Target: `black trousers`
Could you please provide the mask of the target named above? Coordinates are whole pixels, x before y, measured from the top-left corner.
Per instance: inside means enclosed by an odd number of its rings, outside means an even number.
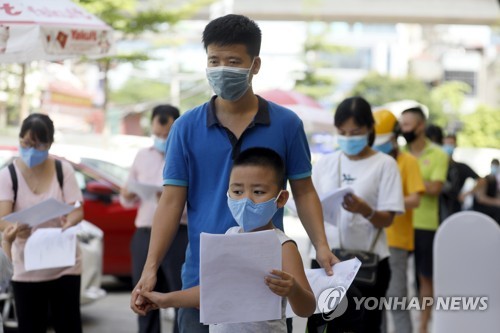
[[[157,273],[157,282],[154,290],[161,292],[170,292],[182,289],[181,270],[182,266],[185,260],[185,254],[188,241],[187,228],[185,225],[180,225],[177,234],[172,243],[169,250],[162,261]],[[138,228],[134,234],[131,243],[132,267],[132,276],[134,287],[140,279],[147,256],[151,233],[151,228]],[[146,316],[138,316],[139,330],[140,333],[160,333],[160,310],[154,310],[148,312]],[[177,308],[173,333],[178,333],[177,316]]]
[[[351,285],[346,294],[348,303],[346,311],[340,316],[330,321],[324,321],[322,314],[317,314],[309,317],[307,324],[307,332],[310,333],[324,332],[331,333],[352,332],[359,333],[380,333],[383,314],[383,310],[376,309],[372,310],[368,310],[361,306],[360,309],[356,309],[356,303],[353,298],[359,299],[362,297],[373,297],[380,298],[385,297],[389,284],[391,274],[388,257],[379,262],[377,270],[377,280],[374,286],[369,287],[358,284],[354,281]],[[311,266],[313,268],[320,268],[319,264],[313,259]]]
[[[18,282],[12,281],[12,285],[14,293],[15,304],[18,320],[18,333],[46,333],[49,325],[49,312],[52,325],[56,333],[65,333],[69,332],[82,333],[82,327],[80,309],[80,291],[81,277],[78,275],[67,275],[54,280],[42,282]]]

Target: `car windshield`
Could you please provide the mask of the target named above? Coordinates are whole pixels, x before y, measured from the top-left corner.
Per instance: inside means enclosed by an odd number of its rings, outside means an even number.
[[[82,157],[80,160],[82,164],[86,165],[94,169],[99,171],[107,176],[114,182],[119,186],[123,186],[126,182],[128,175],[128,170],[124,167],[117,165],[113,163],[101,160],[90,158]]]

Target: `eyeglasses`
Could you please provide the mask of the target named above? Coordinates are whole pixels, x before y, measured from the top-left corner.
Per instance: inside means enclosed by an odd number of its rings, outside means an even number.
[[[49,149],[50,145],[49,143],[45,143],[29,141],[21,139],[19,142],[21,147],[27,149],[34,148],[37,150],[41,150],[41,151]]]

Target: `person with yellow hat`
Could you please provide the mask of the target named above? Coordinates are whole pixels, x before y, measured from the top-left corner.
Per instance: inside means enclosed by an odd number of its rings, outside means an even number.
[[[408,257],[414,246],[413,209],[419,206],[421,193],[425,192],[425,188],[417,159],[409,153],[399,151],[397,143],[398,121],[394,114],[388,110],[383,109],[374,112],[375,126],[375,131],[376,135],[374,145],[374,149],[392,156],[396,159],[401,176],[403,190],[405,209],[405,214],[395,216],[394,220],[392,225],[385,229],[390,252],[389,263],[391,270],[391,278],[387,292],[387,297],[396,297],[400,300],[408,297],[407,286],[407,269]],[[395,309],[391,311],[396,333],[412,333],[412,325],[410,316],[410,312],[402,308],[398,310]]]

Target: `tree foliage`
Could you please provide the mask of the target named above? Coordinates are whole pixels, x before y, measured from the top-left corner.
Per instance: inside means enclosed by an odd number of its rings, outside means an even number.
[[[444,127],[448,121],[448,116],[443,112],[442,101],[433,98],[432,89],[428,87],[425,83],[411,76],[400,78],[396,78],[376,73],[370,73],[356,84],[350,94],[364,97],[371,105],[378,106],[391,102],[401,100],[414,100],[429,107],[429,117],[430,122]]]
[[[165,100],[166,96],[166,93],[169,89],[169,85],[165,83],[154,80],[145,80],[144,78],[130,77],[120,89],[110,92],[110,96],[115,104],[131,104],[140,102]]]
[[[487,147],[500,149],[500,108],[494,108],[482,105],[475,112],[461,117],[463,124],[463,128],[458,137],[461,146],[478,147]]]
[[[181,20],[187,19],[193,16],[201,9],[215,2],[215,0],[192,0],[180,3],[174,0],[157,2],[154,1],[144,2],[137,0],[78,0],[77,2],[82,6],[105,22],[115,30],[115,37],[116,41],[140,38],[142,34],[148,32],[157,33],[166,31],[172,26]],[[151,59],[147,53],[143,52],[127,52],[123,51],[115,55],[98,60],[98,65],[103,73],[104,87],[104,103],[103,108],[106,109],[110,97],[108,83],[108,73],[111,68],[121,63],[130,63],[137,64]],[[169,93],[165,90],[164,94],[165,96]]]

